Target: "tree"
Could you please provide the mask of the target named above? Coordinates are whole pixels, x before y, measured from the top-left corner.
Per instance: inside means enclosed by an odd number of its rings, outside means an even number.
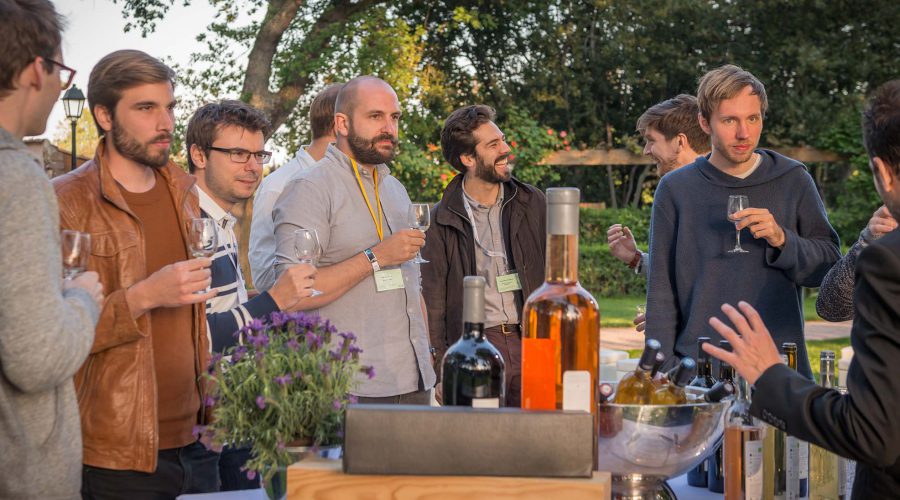
[[[99,142],[99,138],[95,124],[90,110],[85,107],[81,116],[76,123],[76,152],[78,156],[89,158],[93,157],[97,146]],[[63,119],[58,122],[53,141],[58,148],[63,151],[71,152],[72,138],[71,122],[67,119]]]

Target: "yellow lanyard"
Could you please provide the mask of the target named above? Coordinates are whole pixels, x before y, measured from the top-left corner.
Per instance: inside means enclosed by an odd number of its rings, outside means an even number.
[[[363,185],[357,164],[354,159],[350,159],[357,181],[370,213],[375,225],[380,241],[383,241],[383,228],[382,219],[383,215],[380,200],[378,185],[378,179],[377,168],[373,169],[374,187],[377,210],[377,218],[375,212],[372,207]]]

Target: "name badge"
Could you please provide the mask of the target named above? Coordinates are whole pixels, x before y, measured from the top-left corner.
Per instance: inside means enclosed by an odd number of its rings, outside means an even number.
[[[377,291],[381,292],[404,288],[404,284],[403,275],[401,269],[397,268],[395,269],[385,270],[381,270],[374,273],[374,277]]]
[[[521,290],[522,288],[518,273],[514,272],[513,273],[497,276],[496,281],[498,292],[503,293],[512,291]]]

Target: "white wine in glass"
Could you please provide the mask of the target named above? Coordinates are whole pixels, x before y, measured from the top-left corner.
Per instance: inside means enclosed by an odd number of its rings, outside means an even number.
[[[728,220],[735,223],[736,237],[736,244],[734,248],[727,253],[750,253],[741,247],[740,240],[740,230],[736,228],[739,220],[731,218],[734,214],[750,207],[748,196],[742,195],[730,195],[728,202]]]
[[[314,229],[299,229],[294,232],[294,242],[296,255],[300,263],[311,265],[315,267],[321,252],[321,248],[318,240],[317,233]],[[314,288],[312,288],[310,297],[316,297],[324,293]]]
[[[430,226],[430,208],[428,204],[420,203],[413,203],[410,210],[410,223],[412,229],[417,229],[424,232],[427,231]],[[417,252],[416,257],[410,262],[419,264],[428,263],[430,262],[422,258],[420,252]]]
[[[61,246],[63,262],[63,275],[66,280],[72,279],[82,272],[86,271],[91,248],[91,239],[90,234],[74,230],[63,230],[61,233]]]

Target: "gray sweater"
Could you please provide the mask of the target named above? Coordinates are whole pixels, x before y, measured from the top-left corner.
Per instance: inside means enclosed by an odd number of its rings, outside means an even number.
[[[63,290],[58,208],[55,195],[41,165],[19,140],[0,127],[0,294],[0,499],[37,499],[80,498],[82,448],[79,413],[72,378],[87,356],[92,345],[99,309],[89,294],[81,289]]]

